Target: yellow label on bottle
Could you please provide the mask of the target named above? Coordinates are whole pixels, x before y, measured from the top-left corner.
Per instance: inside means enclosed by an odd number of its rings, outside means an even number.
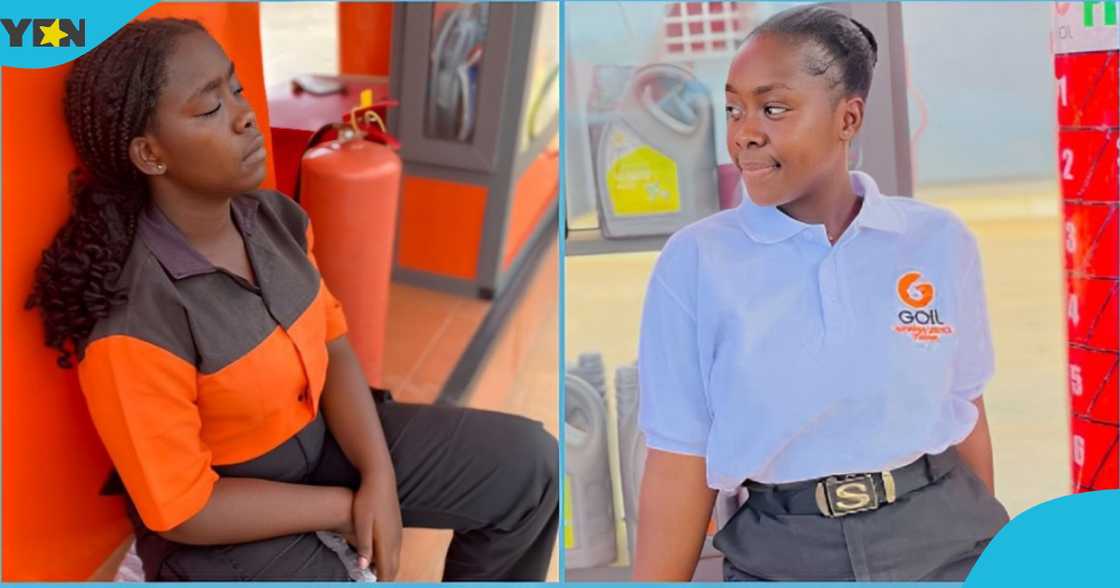
[[[642,145],[617,158],[607,171],[606,180],[608,195],[615,214],[619,216],[638,216],[679,212],[681,208],[677,167],[673,160],[649,146]]]
[[[574,548],[576,544],[573,523],[573,513],[571,505],[572,497],[570,476],[565,474],[564,479],[563,508],[564,544],[565,549],[570,549]]]

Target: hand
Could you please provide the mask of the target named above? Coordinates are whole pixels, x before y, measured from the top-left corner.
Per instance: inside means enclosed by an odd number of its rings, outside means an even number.
[[[353,496],[352,535],[348,536],[343,533],[356,549],[359,556],[358,565],[367,569],[371,561],[376,562],[376,569],[379,580],[392,581],[398,572],[402,527],[399,503],[396,491],[396,485],[394,476],[366,476]]]

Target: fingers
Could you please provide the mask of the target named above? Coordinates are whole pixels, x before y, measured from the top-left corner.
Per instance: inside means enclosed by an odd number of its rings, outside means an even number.
[[[356,542],[355,546],[358,556],[358,564],[361,569],[368,569],[374,553],[373,544],[373,519],[371,515],[362,516],[362,521],[355,521],[355,536]]]

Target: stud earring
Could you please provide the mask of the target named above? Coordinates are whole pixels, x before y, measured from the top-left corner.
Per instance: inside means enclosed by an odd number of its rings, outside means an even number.
[[[156,164],[156,169],[161,172],[163,172],[165,168],[165,164],[161,162]]]

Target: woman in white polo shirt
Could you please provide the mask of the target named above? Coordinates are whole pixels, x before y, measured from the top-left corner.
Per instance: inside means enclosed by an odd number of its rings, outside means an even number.
[[[747,494],[747,500],[715,538],[725,556],[724,575],[727,580],[961,580],[1008,516],[993,493],[991,447],[981,394],[994,369],[977,243],[965,226],[951,214],[911,199],[881,195],[871,176],[847,170],[849,145],[860,129],[878,46],[865,26],[827,7],[809,6],[782,11],[753,31],[732,61],[727,84],[727,146],[749,194],[741,205],[686,227],[671,238],[658,259],[646,293],[639,352],[641,396],[640,419],[649,449],[641,495],[635,577],[639,580],[688,580],[694,571],[717,490]]]

